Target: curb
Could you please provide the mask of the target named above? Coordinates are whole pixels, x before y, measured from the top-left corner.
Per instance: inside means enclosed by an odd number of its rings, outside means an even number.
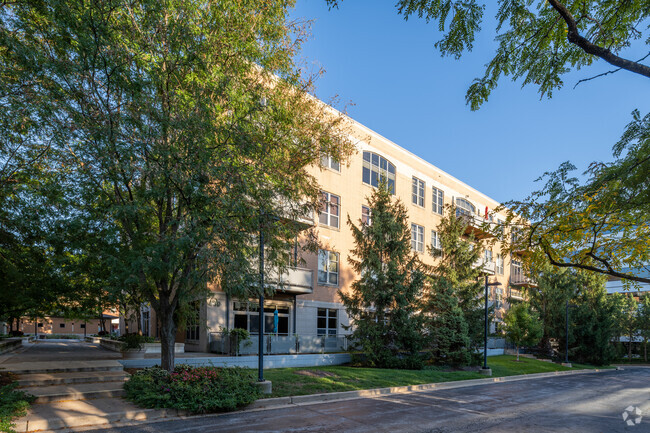
[[[363,398],[414,393],[435,390],[441,390],[511,382],[533,379],[581,374],[591,374],[618,371],[613,369],[596,369],[590,370],[562,371],[518,375],[514,376],[464,380],[426,384],[352,391],[260,399],[241,410],[232,412],[196,415],[188,415],[180,413],[175,416],[170,413],[164,417],[157,417],[149,420],[146,415],[146,409],[138,420],[121,420],[116,423],[111,423],[111,427],[118,427],[140,425],[157,422],[162,422],[174,420],[224,416],[240,413],[269,410],[301,405],[309,405],[337,401],[342,401]],[[89,431],[108,427],[106,423],[101,424],[80,426],[76,428],[70,428],[61,432],[70,432]]]
[[[474,379],[416,385],[370,389],[364,390],[305,395],[263,399],[258,400],[250,405],[245,409],[257,409],[291,405],[314,404],[342,400],[366,398],[396,394],[401,394],[468,387],[498,383],[504,383],[539,378],[585,374],[603,373],[609,371],[617,371],[612,369],[595,369],[591,370],[560,371],[543,373],[539,373],[481,379]]]

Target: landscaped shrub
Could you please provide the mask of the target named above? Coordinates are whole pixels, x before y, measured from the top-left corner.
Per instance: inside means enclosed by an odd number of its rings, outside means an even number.
[[[155,343],[155,338],[153,337],[140,335],[135,333],[131,333],[119,337],[118,340],[123,342],[123,350],[134,349],[142,349],[144,343]]]
[[[124,387],[128,399],[143,407],[152,408],[174,408],[196,413],[231,411],[251,403],[259,397],[259,389],[255,384],[253,370],[242,368],[193,367],[185,365],[177,365],[175,371],[171,374],[161,368],[155,367],[142,370],[135,373],[126,383]]]
[[[12,420],[17,417],[22,416],[26,414],[26,410],[35,397],[20,391],[15,390],[17,383],[14,382],[0,387],[0,432],[14,432]]]
[[[74,334],[39,334],[39,338],[52,339],[64,339],[75,340],[80,339],[82,338],[78,335]]]

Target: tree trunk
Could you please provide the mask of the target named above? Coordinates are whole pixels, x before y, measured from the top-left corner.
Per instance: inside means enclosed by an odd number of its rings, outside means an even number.
[[[161,367],[169,372],[173,372],[175,361],[175,355],[174,350],[175,344],[176,330],[177,326],[174,322],[173,313],[170,309],[166,309],[164,312],[162,307],[160,312],[155,312],[160,316],[161,332],[160,338],[161,340]]]
[[[646,362],[646,364],[648,360],[647,355],[647,340],[648,339],[644,340],[644,362]]]
[[[628,362],[631,361],[632,349],[632,340],[633,336],[631,332],[629,336],[628,349]]]
[[[519,358],[519,345],[516,345],[517,361],[521,360]]]

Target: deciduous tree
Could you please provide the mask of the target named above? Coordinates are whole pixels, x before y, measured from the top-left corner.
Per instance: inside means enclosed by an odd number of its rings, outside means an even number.
[[[207,294],[207,281],[216,281],[230,294],[247,297],[271,288],[256,284],[257,235],[262,227],[268,237],[269,267],[287,267],[289,243],[304,226],[284,222],[299,219],[317,206],[318,185],[307,169],[317,163],[322,151],[342,160],[350,149],[340,117],[306,94],[312,83],[302,80],[293,59],[302,33],[286,17],[292,1],[174,0],[136,2],[121,0],[98,2],[52,0],[3,3],[0,9],[3,67],[22,79],[16,91],[34,96],[26,99],[38,113],[34,127],[44,142],[53,143],[60,168],[67,176],[61,184],[71,206],[68,218],[84,222],[88,235],[108,240],[102,253],[113,275],[126,284],[136,286],[156,311],[160,323],[163,368],[173,370],[177,310]]]

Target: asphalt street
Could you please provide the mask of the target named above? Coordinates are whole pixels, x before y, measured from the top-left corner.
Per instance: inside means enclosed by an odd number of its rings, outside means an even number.
[[[202,432],[436,432],[640,432],[650,432],[650,368],[636,367],[618,371],[535,379],[443,390],[286,407],[277,409],[249,411],[228,414],[212,415],[126,427],[92,430],[96,433],[172,432],[177,433]],[[636,412],[628,415],[629,426],[622,414],[631,406],[640,410],[640,416]]]

